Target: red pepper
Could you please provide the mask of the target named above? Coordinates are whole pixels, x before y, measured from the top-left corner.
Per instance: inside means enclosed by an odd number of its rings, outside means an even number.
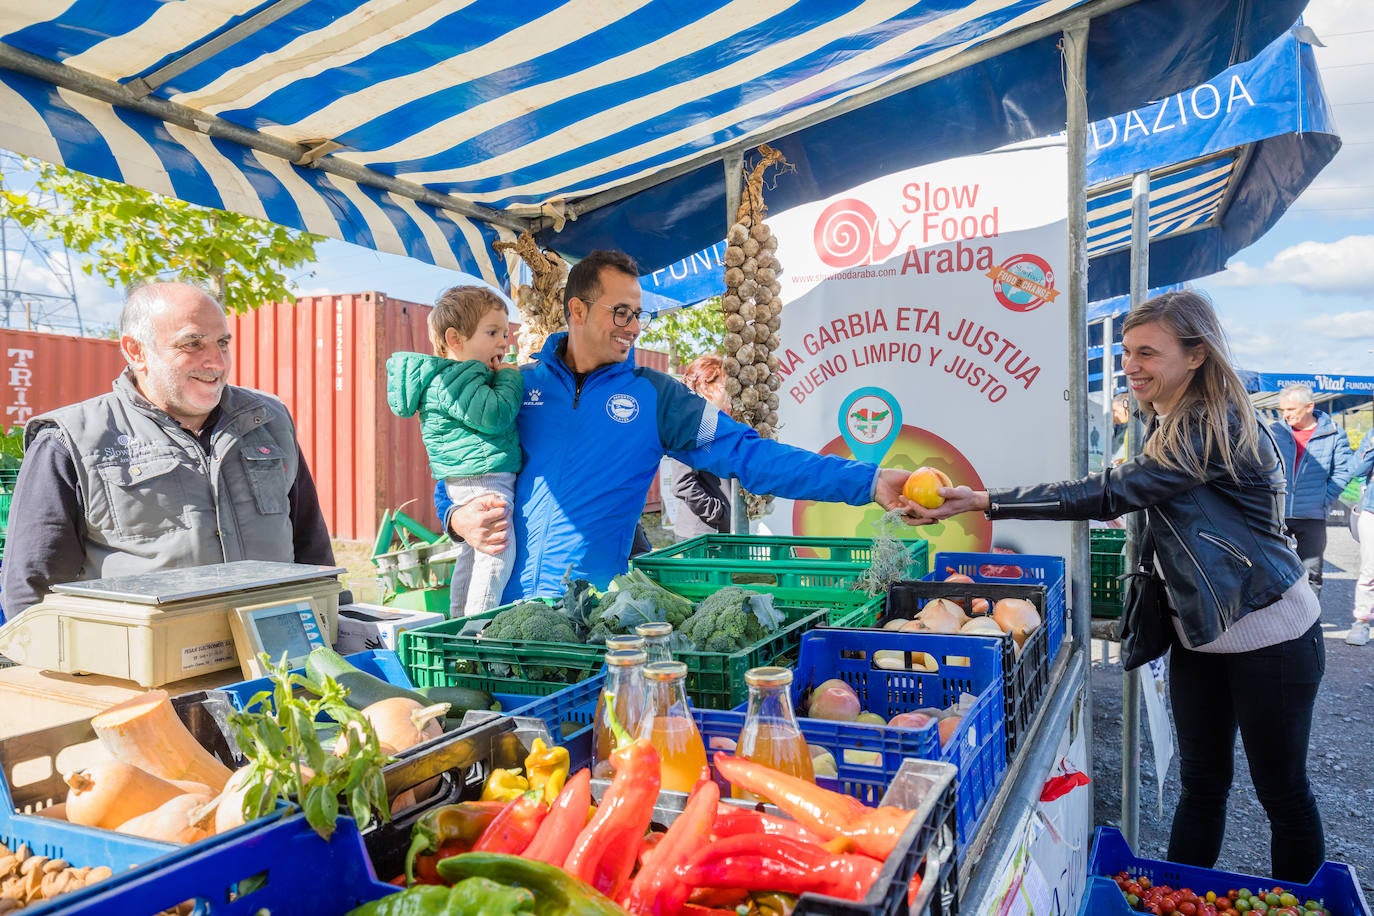
[[[868,810],[845,829],[844,834],[852,840],[857,851],[866,855],[885,861],[893,851],[913,819],[915,812],[893,806],[883,806]]]
[[[762,833],[785,836],[802,841],[820,844],[821,840],[794,821],[763,812],[723,803],[718,806],[716,818],[712,833],[716,837],[723,837],[746,833]]]
[[[644,835],[651,821],[661,782],[660,758],[652,744],[646,739],[633,739],[615,717],[613,695],[605,696],[607,718],[616,740],[616,747],[610,758],[614,776],[593,818],[580,833],[564,865],[565,870],[613,899],[618,897],[638,858]]]
[[[819,787],[807,781],[745,759],[718,753],[714,757],[717,770],[736,787],[767,799],[825,842],[847,836],[859,852],[884,861],[889,856],[912,819],[914,812],[892,806],[869,808],[854,798]]]
[[[753,761],[718,752],[713,759],[718,772],[736,788],[767,799],[822,840],[829,840],[844,833],[849,824],[870,809],[855,798],[820,787],[811,782],[776,770]]]
[[[497,815],[471,849],[475,852],[493,852],[519,855],[528,847],[549,811],[549,806],[542,800],[543,794],[541,789],[528,791],[509,802],[503,810]]]
[[[676,877],[675,870],[710,838],[720,795],[718,786],[710,780],[701,780],[694,788],[683,810],[659,842],[652,856],[638,872],[627,894],[618,902],[637,916],[678,916],[692,890]]]
[[[729,887],[794,894],[814,892],[850,900],[862,900],[876,880],[883,864],[864,855],[833,855],[818,847],[783,837],[759,834],[728,837],[698,850],[678,872],[684,883],[697,887]]]
[[[581,830],[586,824],[591,801],[590,781],[591,771],[585,767],[567,780],[533,840],[522,853],[524,857],[562,867]]]

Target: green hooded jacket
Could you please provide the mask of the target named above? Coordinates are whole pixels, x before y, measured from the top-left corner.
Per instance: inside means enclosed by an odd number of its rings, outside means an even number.
[[[422,440],[435,478],[464,477],[503,472],[518,473],[522,464],[515,420],[523,399],[523,373],[513,369],[494,370],[478,360],[460,361],[414,352],[395,352],[387,359],[387,400],[391,411],[402,418],[420,414]]]

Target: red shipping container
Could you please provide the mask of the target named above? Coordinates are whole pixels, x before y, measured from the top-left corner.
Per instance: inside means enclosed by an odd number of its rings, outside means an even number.
[[[301,298],[293,304],[267,304],[247,315],[229,317],[234,340],[231,382],[272,392],[282,399],[296,421],[302,450],[315,478],[327,526],[336,539],[372,541],[383,511],[398,508],[435,531],[439,524],[431,502],[434,485],[416,417],[401,419],[392,414],[386,403],[385,359],[400,350],[432,352],[426,324],[431,306],[390,298],[380,291]],[[636,349],[636,362],[667,371],[667,354]],[[657,480],[649,495],[649,506],[658,507]]]
[[[5,430],[23,426],[33,416],[111,391],[113,381],[126,366],[116,339],[91,338],[0,328],[0,367],[5,383],[0,405],[3,409],[3,426]]]

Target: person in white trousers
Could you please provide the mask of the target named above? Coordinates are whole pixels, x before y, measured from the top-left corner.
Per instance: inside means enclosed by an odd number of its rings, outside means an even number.
[[[1353,620],[1345,641],[1349,644],[1359,646],[1369,643],[1371,621],[1374,621],[1374,488],[1369,484],[1374,468],[1374,429],[1364,437],[1355,457],[1354,479],[1363,479],[1364,486],[1357,508],[1356,534],[1360,544],[1360,566],[1355,588]]]

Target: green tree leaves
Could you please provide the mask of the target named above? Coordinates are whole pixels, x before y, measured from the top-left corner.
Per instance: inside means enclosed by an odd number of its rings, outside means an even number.
[[[240,214],[207,208],[34,160],[25,160],[26,167],[37,172],[36,189],[53,194],[66,205],[53,210],[40,206],[32,196],[0,186],[0,214],[28,228],[61,240],[69,249],[91,256],[81,267],[90,275],[99,275],[113,287],[169,276],[205,284],[230,311],[244,313],[266,302],[294,300],[284,273],[315,261],[315,247],[325,237],[292,229]]]

